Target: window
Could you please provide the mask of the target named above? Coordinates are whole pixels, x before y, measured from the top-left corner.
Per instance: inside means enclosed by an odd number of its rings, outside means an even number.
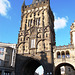
[[[26,18],[26,22],[27,24],[27,20]]]
[[[28,22],[28,28],[30,25],[30,19]]]
[[[0,55],[3,55],[4,53],[4,48],[0,48]]]
[[[44,14],[44,11],[41,13]]]
[[[1,65],[1,59],[0,61],[0,67]]]
[[[27,16],[26,17],[27,19]]]
[[[39,37],[41,38],[41,34]]]
[[[37,26],[37,20],[36,18],[35,23]]]
[[[57,52],[57,58],[61,58],[60,52]]]
[[[48,37],[48,34],[46,34],[46,37]]]
[[[25,49],[25,46],[23,46],[23,49]]]
[[[39,19],[39,23],[38,23],[40,26],[40,17]]]
[[[22,38],[19,40],[22,41]]]
[[[32,17],[32,14],[30,14],[30,17]]]
[[[27,28],[26,23],[25,25],[25,31]]]
[[[32,24],[32,18],[31,20],[31,26]]]
[[[35,48],[35,39],[31,39],[31,48]]]
[[[62,52],[62,58],[65,58],[65,54],[66,53]]]
[[[39,17],[39,13],[38,11],[38,15]]]
[[[28,37],[26,37],[26,40],[28,40]]]
[[[71,70],[72,69],[68,68],[68,71],[71,72]]]
[[[36,19],[36,25],[38,25],[38,19]]]
[[[36,16],[36,13],[34,13],[34,16]]]
[[[70,56],[69,51],[66,51],[66,58],[70,58]]]
[[[43,19],[44,22],[44,15],[42,19]]]

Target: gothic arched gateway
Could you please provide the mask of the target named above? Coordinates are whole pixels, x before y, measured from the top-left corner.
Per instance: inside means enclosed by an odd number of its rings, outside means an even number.
[[[25,0],[24,1],[21,9],[22,13],[21,20],[21,25],[18,37],[17,50],[16,65],[16,75],[33,75],[34,73],[34,72],[38,66],[42,65],[44,69],[44,73],[45,75],[49,74],[53,75],[53,66],[54,62],[53,55],[53,47],[55,44],[55,39],[54,24],[54,16],[52,10],[51,12],[50,4],[50,0],[33,0],[33,3],[31,5],[27,6],[25,4]]]
[[[47,60],[47,59],[44,53],[41,55],[41,57],[40,61],[38,57],[38,59],[36,58],[31,57],[33,58],[29,57],[25,56],[27,57],[20,55],[17,54],[16,59],[16,68],[14,69],[16,69],[15,73],[17,74],[15,75],[34,75],[36,69],[41,65],[43,66],[44,72],[45,75],[52,73],[53,67],[52,69],[52,64],[48,63]],[[42,57],[43,57],[43,58],[42,59]]]
[[[64,66],[64,67],[68,66],[71,67],[75,72],[74,66],[68,63],[62,63],[58,64],[55,68],[55,75],[61,75],[61,67]],[[71,74],[73,75],[72,72]],[[65,70],[66,72],[66,69]]]

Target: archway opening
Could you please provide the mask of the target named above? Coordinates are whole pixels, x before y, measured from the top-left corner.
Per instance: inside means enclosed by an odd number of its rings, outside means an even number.
[[[38,67],[35,72],[36,74],[37,75],[43,75],[44,73],[44,69],[42,65]]]
[[[39,60],[36,60],[31,58],[26,61],[25,61],[23,67],[22,67],[21,75],[35,75],[35,72],[36,72],[37,68],[39,69],[40,68],[42,69],[43,67]],[[40,73],[39,71],[41,70],[37,71],[38,72]],[[39,67],[39,66],[41,66]],[[42,72],[41,72],[42,73]]]
[[[67,63],[63,63],[59,64],[57,67],[56,65],[55,71],[55,75],[75,75],[75,71],[73,66],[71,64]]]

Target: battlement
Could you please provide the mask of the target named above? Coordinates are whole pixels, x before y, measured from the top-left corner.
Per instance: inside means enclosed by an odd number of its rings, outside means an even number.
[[[60,49],[64,49],[73,48],[75,47],[71,44],[67,45],[61,46],[54,46],[54,49],[59,50]]]
[[[49,0],[47,0],[37,3],[25,6],[25,10],[26,9],[37,7],[41,5],[45,5],[45,4],[49,3]]]

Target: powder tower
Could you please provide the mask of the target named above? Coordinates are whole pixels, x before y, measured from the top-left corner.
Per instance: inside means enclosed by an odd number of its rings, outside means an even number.
[[[25,5],[25,0],[24,0],[21,10],[22,13],[21,18],[21,25],[18,37],[17,50],[16,65],[16,75],[34,75],[34,73],[37,67],[40,67],[38,66],[42,65],[44,69],[44,75],[50,74],[48,75],[53,75],[53,63],[54,63],[53,59],[54,61],[53,56],[53,47],[55,44],[55,39],[54,24],[54,18],[52,10],[51,12],[50,4],[50,0],[33,0],[32,4],[30,5]]]

